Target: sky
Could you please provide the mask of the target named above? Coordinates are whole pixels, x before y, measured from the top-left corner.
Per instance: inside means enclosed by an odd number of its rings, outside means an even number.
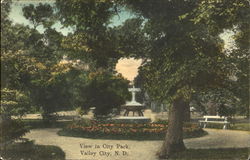
[[[136,60],[132,58],[122,58],[124,59],[120,59],[117,64],[116,67],[117,72],[122,74],[125,78],[131,81],[138,75],[138,68],[141,64],[141,60]],[[11,7],[11,11],[9,17],[14,23],[17,23],[26,25],[30,25],[29,21],[24,17],[22,11],[22,7],[23,7],[32,3],[33,4],[35,5],[39,3],[39,1],[30,1],[27,0],[23,1],[14,1]],[[133,15],[132,15],[127,12],[122,12],[118,15],[120,16],[114,16],[111,24],[109,25],[112,26],[116,26],[121,24],[127,19],[133,17]],[[69,28],[63,28],[61,24],[60,23],[56,23],[53,27],[60,31],[65,35],[73,31]],[[37,29],[42,32],[44,31],[44,30],[40,25]],[[47,2],[51,3],[51,1],[44,1],[42,2]]]

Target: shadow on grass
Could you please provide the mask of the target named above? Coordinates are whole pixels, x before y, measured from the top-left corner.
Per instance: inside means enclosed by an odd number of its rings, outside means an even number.
[[[92,134],[84,132],[81,130],[77,130],[63,129],[59,131],[56,133],[60,136],[75,137],[87,138],[94,139],[101,139],[120,140],[135,140],[139,141],[150,140],[157,140],[161,141],[164,140],[165,136],[165,134],[134,134],[122,135],[118,135],[99,133],[92,133]],[[184,133],[184,138],[195,138],[204,136],[208,134],[206,131],[202,130],[198,131],[200,132],[196,132],[188,135]]]
[[[219,148],[217,149],[188,149],[185,151],[172,156],[169,160],[247,160],[249,151],[250,151],[250,148]]]
[[[20,143],[16,143],[8,145],[5,149],[1,149],[0,151],[0,155],[2,156],[4,160],[48,160],[65,160],[65,154],[62,150],[62,149],[56,146],[48,145],[36,145],[31,142],[18,142]]]

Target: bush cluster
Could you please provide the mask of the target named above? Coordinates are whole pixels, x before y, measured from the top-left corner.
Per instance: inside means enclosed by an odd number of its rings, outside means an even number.
[[[9,120],[7,121],[2,121],[0,124],[0,130],[1,132],[0,137],[0,141],[1,143],[5,143],[16,140],[20,138],[26,134],[29,130],[27,126],[20,120]]]

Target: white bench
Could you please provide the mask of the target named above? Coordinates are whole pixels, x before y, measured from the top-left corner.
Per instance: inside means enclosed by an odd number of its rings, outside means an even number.
[[[204,120],[199,120],[200,125],[201,127],[203,123],[203,128],[206,128],[207,123],[212,123],[223,124],[223,129],[227,129],[229,124],[231,123],[227,121],[227,117],[221,116],[203,116]]]

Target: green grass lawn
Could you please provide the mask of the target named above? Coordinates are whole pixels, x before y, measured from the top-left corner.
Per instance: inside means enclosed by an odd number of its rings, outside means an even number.
[[[239,130],[246,131],[250,131],[250,123],[235,123],[233,124],[229,124],[231,125],[227,128],[230,130]],[[208,123],[206,127],[207,128],[212,128],[221,129],[223,128],[223,124],[216,124]]]
[[[235,130],[239,130],[250,131],[250,123],[235,123],[237,124],[232,124],[229,129]]]
[[[175,155],[170,158],[169,160],[247,160],[249,151],[250,151],[249,148],[227,148],[223,149],[188,149],[185,151]]]
[[[45,123],[43,120],[39,119],[23,119],[25,120],[21,120],[26,124],[24,125],[29,126],[30,129],[48,128],[63,128],[72,122],[70,121],[56,121],[49,123]]]
[[[35,145],[31,142],[27,142],[23,143],[17,143],[7,146],[5,150],[0,150],[0,154],[4,159],[9,160],[22,160],[20,159],[27,160],[65,160],[65,154],[60,148],[56,146],[46,145]]]

